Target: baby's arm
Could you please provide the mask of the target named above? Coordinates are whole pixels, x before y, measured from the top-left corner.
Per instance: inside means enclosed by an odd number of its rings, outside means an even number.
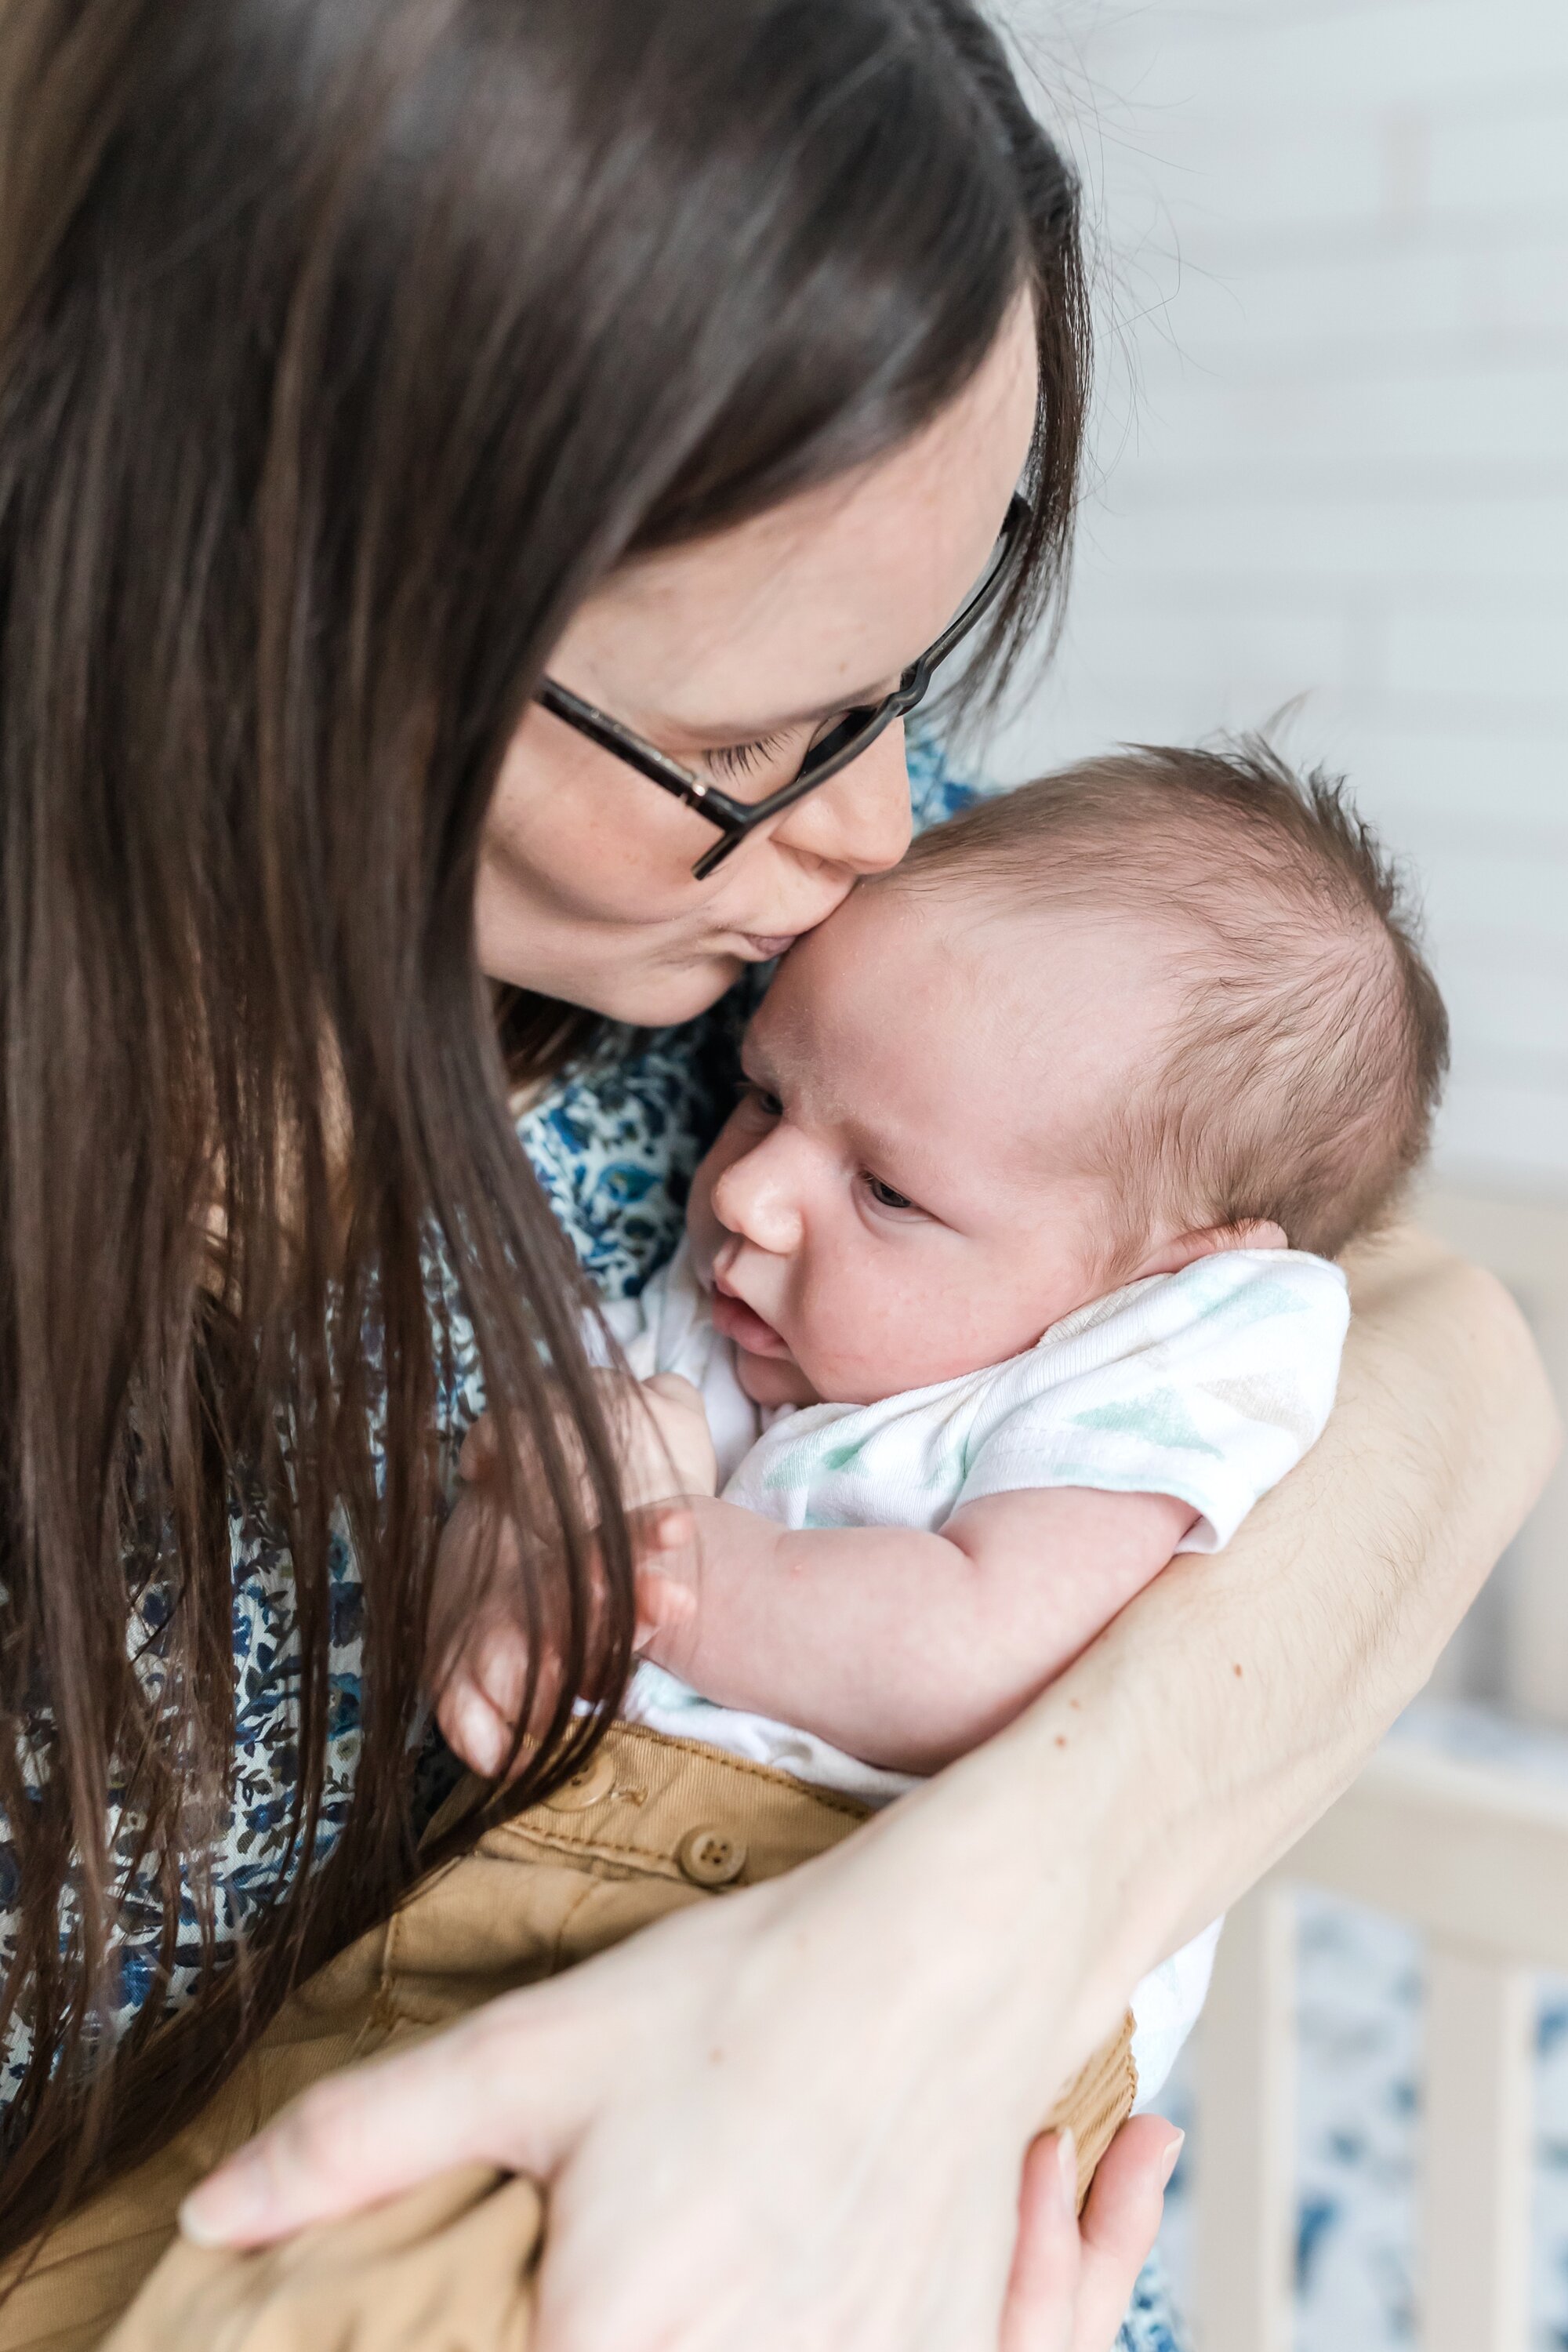
[[[658,1576],[639,1579],[639,1612],[658,1625],[645,1654],[720,1704],[766,1715],[814,1732],[868,1763],[929,1774],[1010,1722],[1167,1563],[1200,1515],[1173,1497],[1068,1487],[1004,1492],[963,1505],[937,1534],[896,1528],[788,1529],[743,1507],[700,1497],[647,1517],[643,1560],[668,1580],[662,1603]]]

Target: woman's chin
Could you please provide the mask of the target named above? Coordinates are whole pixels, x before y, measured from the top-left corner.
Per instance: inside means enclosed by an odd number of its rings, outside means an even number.
[[[578,999],[605,1018],[638,1028],[676,1027],[711,1009],[749,967],[740,955],[713,955],[676,970],[623,976],[605,974]]]

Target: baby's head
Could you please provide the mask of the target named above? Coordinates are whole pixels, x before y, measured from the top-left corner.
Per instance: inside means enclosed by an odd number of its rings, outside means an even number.
[[[700,1272],[714,1280],[716,1324],[737,1345],[742,1382],[759,1402],[875,1402],[1017,1355],[1063,1316],[1121,1284],[1223,1248],[1288,1245],[1331,1255],[1385,1213],[1424,1151],[1447,1058],[1447,1019],[1387,861],[1332,784],[1297,778],[1266,748],[1250,741],[1221,750],[1129,749],[989,801],[921,839],[894,874],[864,887],[787,957],[745,1038],[746,1094],[695,1178],[689,1222]]]

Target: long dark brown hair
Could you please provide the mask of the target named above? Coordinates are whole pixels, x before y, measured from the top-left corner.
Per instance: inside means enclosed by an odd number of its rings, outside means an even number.
[[[1042,373],[1032,547],[988,651],[1003,666],[1061,581],[1081,427],[1085,341],[1073,185],[967,0],[8,0],[0,26],[0,1801],[12,1876],[0,2036],[26,2063],[6,2126],[0,2245],[14,2245],[108,2169],[148,2150],[210,2090],[302,1969],[386,1909],[413,1870],[410,1783],[440,1475],[433,1435],[447,1342],[429,1302],[431,1252],[444,1254],[472,1322],[491,1408],[536,1441],[534,1633],[564,1660],[563,1695],[529,1777],[537,1790],[603,1726],[628,1668],[630,1576],[611,1456],[582,1351],[583,1284],[519,1150],[471,928],[478,845],[493,780],[553,640],[583,595],[629,552],[706,534],[899,444],[952,400],[989,350],[1021,284],[1036,296]],[[237,1947],[217,1936],[211,1857],[233,1799],[235,1560],[265,1518],[287,1539],[298,1643],[290,1866]],[[319,1867],[332,1544],[348,1538],[364,1585],[362,1743],[350,1820]],[[146,1998],[117,2042],[117,1942],[130,1874],[163,1920]],[[543,1366],[580,1428],[592,1505],[553,1435]],[[196,1990],[168,2016],[177,1944]]]

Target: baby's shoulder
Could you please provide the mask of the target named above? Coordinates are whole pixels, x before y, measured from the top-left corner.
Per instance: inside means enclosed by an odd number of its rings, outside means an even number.
[[[1306,1381],[1314,1392],[1335,1381],[1349,1316],[1348,1292],[1340,1268],[1307,1254],[1279,1250],[1215,1253],[1173,1274],[1145,1277],[1089,1302],[1050,1327],[1035,1347],[979,1378],[978,1419],[987,1428],[1023,1407],[1047,1415],[1109,1402],[1131,1388],[1173,1395],[1227,1380],[1260,1374]]]
[[[1253,1251],[1214,1255],[1173,1274],[1147,1278],[1090,1303],[1052,1328],[1029,1353],[997,1370],[975,1420],[963,1498],[1021,1486],[1071,1486],[1178,1496],[1200,1511],[1203,1530],[1183,1549],[1212,1549],[1227,1539],[1248,1507],[1288,1471],[1319,1435],[1333,1402],[1349,1307],[1343,1276],[1328,1262],[1294,1253]]]
[[[1244,1333],[1268,1331],[1271,1339],[1289,1349],[1324,1330],[1342,1339],[1349,1318],[1348,1288],[1340,1267],[1312,1254],[1282,1249],[1210,1253],[1175,1272],[1143,1277],[1085,1305],[1049,1328],[1031,1355],[1084,1364],[1146,1354],[1151,1349],[1210,1350]]]

